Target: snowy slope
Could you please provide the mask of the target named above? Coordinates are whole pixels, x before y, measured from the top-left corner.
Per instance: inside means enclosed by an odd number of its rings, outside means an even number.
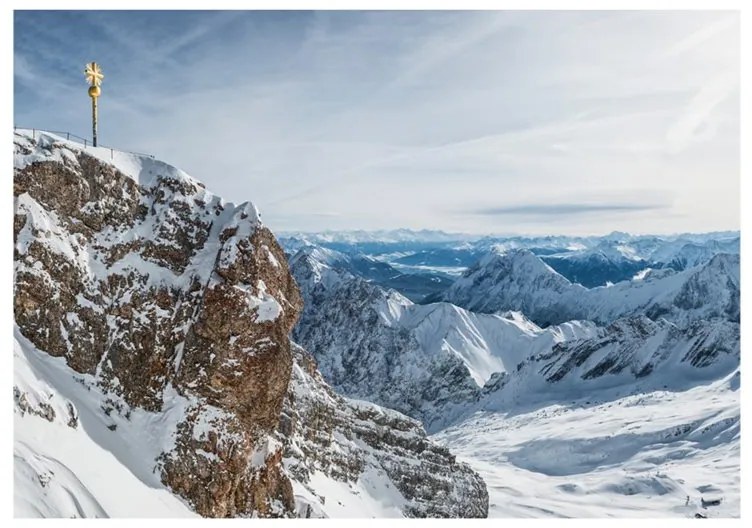
[[[479,386],[483,386],[493,374],[512,371],[529,356],[549,349],[556,343],[567,340],[584,338],[595,334],[595,325],[585,321],[572,321],[543,330],[518,312],[509,312],[503,315],[474,313],[448,303],[435,303],[428,305],[412,305],[402,315],[399,322],[401,327],[411,332],[424,350],[431,351],[439,350],[447,352],[461,359],[473,379]]]
[[[740,430],[739,375],[738,370],[714,382],[678,391],[657,390],[621,395],[602,394],[534,406],[525,406],[500,412],[479,412],[434,436],[478,470],[489,485],[490,517],[694,517],[697,513],[709,517],[738,517],[740,513]],[[702,508],[702,499],[722,498],[721,506]]]
[[[644,316],[636,316],[626,319],[619,319],[607,327],[599,328],[595,336],[583,339],[558,343],[547,351],[529,356],[512,374],[496,379],[485,387],[484,395],[473,408],[487,410],[505,410],[521,404],[528,405],[566,400],[598,395],[599,391],[612,390],[623,393],[651,391],[657,389],[684,390],[697,384],[708,383],[725,376],[737,369],[740,361],[739,324],[725,321],[697,321],[686,327],[679,327],[665,320],[653,321]]]
[[[169,434],[179,419],[179,409],[184,405],[179,398],[173,403],[176,413],[158,414],[133,410],[128,421],[114,414],[106,415],[101,410],[109,405],[107,395],[102,393],[91,376],[82,375],[69,368],[62,359],[52,357],[38,350],[14,328],[14,441],[15,495],[14,516],[19,517],[192,517],[197,515],[181,500],[164,487],[154,469],[154,463],[161,447],[170,442]]]
[[[464,418],[435,436],[482,474],[489,486],[492,516],[693,516],[698,512],[708,516],[739,516],[739,390],[740,336],[738,323],[718,319],[711,321],[697,320],[682,328],[663,319],[654,322],[643,315],[615,321],[592,337],[555,344],[550,351],[529,356],[516,371],[497,377],[485,387],[481,398],[465,410]],[[722,496],[722,507],[702,509],[700,499],[710,500]]]

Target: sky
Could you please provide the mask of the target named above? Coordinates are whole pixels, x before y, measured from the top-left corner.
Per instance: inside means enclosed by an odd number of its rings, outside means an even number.
[[[735,12],[566,11],[238,12],[16,11],[14,18],[14,119],[17,126],[90,134],[90,103],[83,74],[85,62],[98,61],[105,75],[99,105],[99,144],[151,154],[183,169],[231,202],[254,201],[267,225],[277,231],[302,231],[411,228],[485,234],[601,234],[616,230],[637,233],[672,233],[740,229],[739,15]]]

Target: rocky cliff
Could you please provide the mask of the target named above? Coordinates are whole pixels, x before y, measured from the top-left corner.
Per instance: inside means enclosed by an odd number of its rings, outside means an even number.
[[[21,336],[38,350],[63,359],[80,383],[101,396],[101,412],[112,434],[130,427],[131,415],[154,415],[153,444],[160,446],[153,466],[161,482],[203,516],[294,516],[302,510],[282,457],[291,446],[289,417],[308,423],[311,407],[297,405],[306,398],[291,399],[291,376],[294,360],[288,335],[301,309],[301,299],[283,253],[253,205],[227,203],[180,170],[149,158],[93,148],[84,149],[50,134],[15,134],[14,297],[15,320]],[[383,460],[391,460],[387,473],[408,500],[397,510],[406,515],[484,515],[488,507],[483,482],[465,466],[454,466],[451,455],[432,446],[416,428],[414,444],[400,452],[412,461],[403,465],[389,454],[399,443],[378,440]],[[340,417],[337,427],[347,430],[347,420],[356,415],[361,422],[361,437],[399,435],[399,428],[411,423],[404,417],[387,422],[355,407],[332,395],[331,400]],[[444,472],[445,502],[435,504],[421,491],[401,482],[426,476],[412,469],[415,457],[426,469],[433,448],[435,464],[458,469],[456,476]],[[361,466],[340,470],[342,480],[358,481]],[[469,503],[461,507],[451,501],[461,499]],[[277,432],[280,416],[288,420]],[[308,365],[308,376],[315,376],[315,368]],[[19,388],[17,410],[24,396]],[[322,432],[306,423],[307,431]]]
[[[308,502],[301,513],[313,515],[320,511],[339,506],[349,516],[353,516],[352,502],[358,510],[368,510],[371,501],[384,502],[384,496],[389,497],[402,513],[410,517],[487,517],[488,497],[485,483],[467,464],[457,462],[448,450],[428,440],[420,422],[395,411],[364,401],[345,398],[335,393],[322,377],[312,356],[301,347],[293,345],[294,361],[292,378],[284,406],[279,431],[280,440],[285,447],[284,453],[286,465],[293,477],[297,495]],[[344,489],[344,498],[339,505],[332,505],[319,493],[334,486]]]

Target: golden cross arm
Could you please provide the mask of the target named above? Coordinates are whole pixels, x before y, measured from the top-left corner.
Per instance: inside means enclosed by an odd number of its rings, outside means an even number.
[[[92,86],[99,86],[103,80],[104,76],[99,66],[96,62],[92,62],[87,64],[84,72],[85,73],[86,81]]]

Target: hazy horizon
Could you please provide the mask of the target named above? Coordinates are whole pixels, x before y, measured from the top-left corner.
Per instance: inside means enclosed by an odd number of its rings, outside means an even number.
[[[344,229],[340,230],[334,229],[310,230],[285,229],[275,230],[275,234],[282,237],[299,234],[306,235],[347,234],[363,233],[368,234],[401,232],[442,234],[448,236],[473,237],[497,237],[502,238],[507,237],[512,238],[516,237],[524,238],[559,237],[588,238],[603,238],[618,233],[623,233],[633,237],[647,237],[651,236],[668,237],[679,237],[685,235],[696,236],[730,234],[740,234],[740,229],[730,229],[707,231],[691,231],[666,233],[652,232],[643,232],[639,233],[620,230],[615,230],[607,232],[595,232],[587,234],[566,234],[554,232],[540,234],[520,233],[488,232],[460,232],[426,228],[413,229],[409,228],[396,228],[392,229]]]

